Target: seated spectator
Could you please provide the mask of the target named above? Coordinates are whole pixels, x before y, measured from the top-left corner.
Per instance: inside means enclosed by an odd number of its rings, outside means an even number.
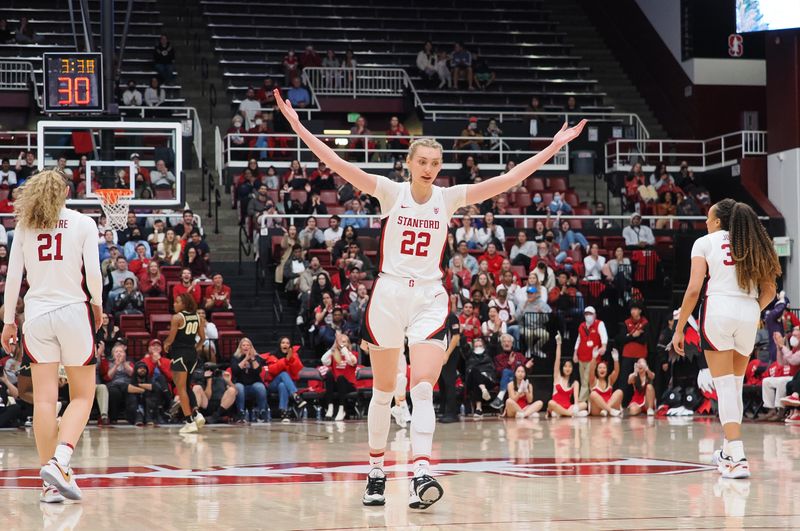
[[[479,247],[478,236],[478,229],[472,225],[472,219],[469,214],[465,214],[462,218],[462,226],[456,229],[455,236],[456,241],[461,242],[466,242],[468,249],[476,249]]]
[[[436,58],[433,49],[433,45],[431,41],[426,41],[422,49],[418,53],[416,59],[416,66],[419,71],[430,83],[436,74],[435,62],[436,64]]]
[[[656,164],[654,172],[651,175],[649,179],[649,184],[654,187],[657,192],[660,187],[670,184],[675,184],[675,180],[668,172],[666,162],[661,161]]]
[[[177,237],[174,228],[168,228],[165,233],[164,241],[158,244],[157,249],[157,255],[164,265],[178,265],[183,255],[183,240]]]
[[[623,229],[622,233],[627,249],[642,249],[647,247],[651,247],[655,245],[655,237],[650,227],[641,224],[641,214],[635,213],[631,217],[631,224]]]
[[[504,320],[500,318],[498,307],[490,304],[488,308],[488,319],[481,324],[481,333],[482,335],[489,345],[497,345],[501,336],[508,333],[507,326]]]
[[[495,291],[493,283],[493,276],[488,272],[481,271],[474,277],[471,289],[471,291],[479,290],[487,304],[489,300],[495,296]]]
[[[267,390],[261,378],[261,374],[264,367],[264,359],[258,355],[249,338],[242,338],[231,359],[231,370],[232,380],[237,390],[236,403],[238,421],[243,424],[246,420],[245,407],[248,400],[255,400],[255,405],[252,417],[255,422],[262,423],[267,420]]]
[[[132,279],[136,283],[137,281],[136,276],[128,270],[127,260],[124,257],[120,256],[116,258],[115,269],[110,272],[110,289],[107,300],[107,307],[112,309],[118,295],[126,291],[124,284],[125,279]]]
[[[476,275],[479,269],[477,259],[468,253],[468,243],[460,239],[457,248],[458,253],[462,258],[463,264],[469,271],[471,275]],[[451,258],[449,262],[449,267],[453,268],[453,258]]]
[[[525,213],[530,216],[541,215],[539,216],[549,215],[548,205],[544,203],[541,193],[535,192],[532,197],[531,204],[527,206]],[[542,225],[541,235],[546,227],[543,221],[537,220],[534,229],[540,222]]]
[[[18,27],[15,36],[17,42],[21,44],[41,44],[45,42],[44,36],[37,33],[29,22],[28,17],[24,16],[20,18]]]
[[[766,411],[759,419],[769,421],[782,420],[784,411],[783,399],[787,393],[787,385],[800,370],[800,330],[796,329],[789,337],[789,344],[780,332],[774,332],[773,337],[777,347],[776,351],[777,357],[776,361],[769,366],[767,370],[768,376],[762,380],[762,394],[763,406]]]
[[[533,386],[527,378],[527,372],[524,365],[519,365],[515,368],[513,381],[509,382],[505,389],[508,392],[509,396],[505,403],[504,416],[514,418],[539,418],[539,412],[544,406],[543,402],[539,400],[534,401]]]
[[[549,213],[554,216],[569,215],[573,213],[571,206],[563,200],[562,195],[558,192],[553,194],[553,199],[548,206]]]
[[[145,244],[140,241],[135,245],[135,256],[129,263],[129,268],[131,272],[138,277],[143,273],[146,272],[151,260],[147,255],[150,248],[149,244]]]
[[[632,280],[632,272],[630,259],[626,258],[622,246],[617,246],[614,251],[614,258],[606,262],[602,269],[603,277],[609,282],[621,285],[628,285]]]
[[[128,390],[126,402],[126,416],[128,423],[138,426],[148,425],[152,427],[159,418],[159,407],[162,403],[163,394],[158,386],[154,381],[148,367],[144,361],[140,360],[134,364],[134,370]]]
[[[136,248],[140,245],[144,247],[146,258],[150,258],[150,247],[146,240],[143,238],[141,229],[137,226],[134,226],[131,230],[129,235],[125,240],[123,251],[125,257],[129,262],[137,259],[138,255]]]
[[[496,74],[490,67],[485,58],[481,56],[476,52],[473,56],[474,83],[477,88],[481,90],[487,89],[496,79]]]
[[[465,267],[463,263],[463,258],[461,254],[455,254],[451,260],[452,264],[447,270],[452,274],[450,293],[459,293],[465,288],[468,290],[472,282],[472,275],[468,268]]]
[[[481,327],[482,326],[478,316],[473,314],[474,308],[472,302],[468,301],[463,304],[462,312],[459,316],[459,320],[461,327],[461,333],[468,343],[471,343],[475,338],[480,337],[482,332]]]
[[[387,142],[387,148],[394,151],[390,155],[396,160],[402,161],[405,156],[409,146],[409,133],[396,115],[390,118],[389,129],[384,133],[388,137]]]
[[[159,244],[163,242],[165,238],[165,234],[166,228],[164,220],[160,219],[155,219],[153,222],[152,232],[147,236],[147,241],[152,250],[156,250]],[[156,254],[151,256],[156,257]]]
[[[10,162],[8,158],[3,158],[0,167],[0,188],[13,188],[17,183],[17,177],[16,173],[10,166]]]
[[[182,266],[190,271],[193,278],[206,280],[210,274],[210,268],[208,262],[199,255],[197,248],[193,247],[187,247],[182,264]]]
[[[173,75],[175,59],[175,52],[173,47],[169,41],[167,36],[163,34],[159,36],[159,41],[154,48],[153,57],[154,68],[157,72],[161,80],[165,83],[169,83],[173,80]]]
[[[550,340],[550,335],[546,328],[547,321],[540,318],[526,318],[526,314],[548,314],[552,311],[550,307],[542,297],[537,287],[533,286],[529,286],[524,290],[527,294],[527,299],[517,310],[516,319],[520,324],[520,336],[525,338],[529,353],[533,353],[538,357],[542,358],[546,357],[542,347]]]
[[[299,290],[299,277],[305,270],[309,263],[303,258],[303,249],[299,244],[292,247],[292,253],[290,259],[286,261],[283,267],[283,278],[284,288],[287,293],[293,294],[297,294]]]
[[[346,419],[346,412],[345,408],[347,395],[355,390],[357,357],[352,351],[351,342],[346,334],[336,333],[335,339],[331,348],[327,350],[321,359],[321,364],[329,368],[324,375],[326,392],[323,402],[327,403],[325,416],[326,420],[334,419],[334,408],[338,406],[335,418],[336,422]]]
[[[342,221],[342,226],[345,227],[353,226],[354,228],[361,229],[367,228],[369,225],[369,221],[367,217],[347,217]],[[367,213],[361,202],[358,198],[354,198],[350,203],[350,208],[345,211],[345,216],[366,216]]]
[[[362,330],[363,321],[365,314],[367,305],[369,301],[369,294],[365,285],[363,284],[359,284],[356,294],[356,298],[350,303],[348,311],[348,325],[353,329],[358,330]]]
[[[293,107],[302,109],[308,107],[311,103],[311,97],[309,91],[303,86],[299,77],[294,77],[291,81],[291,86],[287,91],[286,99],[292,103]]]
[[[568,113],[567,120],[569,126],[573,126],[580,120],[580,116],[576,114],[581,110],[577,105],[577,99],[573,96],[568,96],[566,105],[564,109],[565,113]]]
[[[139,276],[139,286],[144,297],[162,297],[166,296],[166,281],[165,277],[161,271],[160,267],[156,261],[150,261],[146,269],[141,272]]]
[[[180,223],[177,224],[172,228],[179,237],[184,240],[188,240],[191,238],[193,230],[199,230],[193,211],[189,209],[185,209],[182,214]]]
[[[364,153],[365,141],[367,149],[374,148],[374,141],[367,140],[363,137],[372,135],[372,132],[368,128],[366,118],[359,115],[350,131],[350,135],[354,137],[349,141],[349,155],[352,160],[359,160],[363,162]]]
[[[482,403],[492,401],[490,390],[497,385],[493,361],[486,348],[486,344],[482,336],[478,336],[466,347],[465,364],[465,390],[470,401],[474,406],[474,417],[478,418],[482,417]]]
[[[480,249],[488,249],[489,243],[494,243],[497,249],[504,249],[505,239],[505,232],[502,226],[494,223],[494,214],[491,212],[486,212],[484,216],[483,225],[478,231],[478,244]]]
[[[341,271],[348,272],[355,266],[362,274],[362,278],[371,277],[375,268],[372,262],[361,250],[360,244],[356,241],[350,243],[348,251],[337,261],[337,266]]]
[[[231,119],[231,127],[227,128],[226,135],[228,136],[231,149],[228,156],[233,160],[244,160],[247,154],[246,148],[248,145],[248,139],[241,135],[246,134],[248,130],[244,125],[244,120],[242,116],[238,114]]]
[[[109,258],[111,253],[110,250],[112,247],[116,247],[115,241],[115,233],[111,230],[105,230],[103,237],[103,241],[98,245],[99,257],[101,263],[105,260]]]
[[[130,278],[124,279],[124,291],[120,292],[115,298],[113,307],[116,320],[119,320],[119,316],[125,314],[142,314],[144,310],[144,298],[141,292],[137,289],[136,282]]]
[[[540,298],[543,298],[547,303],[547,296],[545,293],[546,290],[542,288],[539,278],[535,270],[531,270],[528,275],[527,280],[523,286],[516,290],[513,295],[513,300],[515,307],[515,311],[520,308],[520,306],[524,305],[527,300],[527,293],[526,288],[533,286],[537,288],[537,292],[540,294]]]
[[[590,281],[597,281],[602,279],[602,271],[606,261],[605,257],[599,255],[599,245],[595,243],[591,245],[589,254],[583,258],[583,260],[585,271],[585,280]]]
[[[207,263],[210,263],[210,249],[207,243],[203,241],[199,229],[196,228],[191,231],[189,240],[185,245],[184,253],[187,254],[190,249],[194,249],[197,253],[198,257],[202,259]]]
[[[201,302],[201,289],[197,278],[193,280],[192,271],[188,268],[182,269],[179,284],[175,285],[171,295],[174,301],[181,293],[190,293],[197,304],[199,306]]]
[[[450,58],[446,51],[442,50],[438,50],[436,54],[436,59],[434,64],[434,68],[438,77],[439,77],[440,81],[438,88],[441,89],[445,87],[449,88],[453,88],[453,80],[450,68]]]
[[[109,397],[109,419],[110,423],[114,423],[125,413],[128,395],[131,387],[133,372],[133,365],[126,358],[125,346],[120,343],[116,343],[112,349],[112,355],[106,378]]]
[[[197,312],[201,322],[205,322],[205,340],[202,345],[200,353],[202,357],[212,363],[216,363],[217,342],[219,338],[219,331],[214,323],[207,319],[206,312],[203,308],[199,308]]]
[[[107,313],[103,313],[101,320],[101,325],[95,334],[96,339],[107,345],[114,345],[118,342],[122,335],[118,327],[114,325],[113,314]]]
[[[546,268],[552,271],[558,268],[558,266],[555,255],[551,251],[547,241],[538,243],[536,256],[531,261],[531,263],[536,263],[538,268],[539,264],[544,264]]]
[[[567,272],[562,270],[558,274],[556,280],[556,285],[549,291],[547,300],[549,305],[559,311],[568,315],[577,316],[581,314],[583,309],[583,295],[575,285],[570,284]]]
[[[283,59],[282,63],[282,67],[284,75],[284,84],[289,85],[293,79],[299,76],[299,61],[293,50],[289,50]]]
[[[343,288],[338,303],[344,308],[348,308],[352,302],[356,299],[358,288],[361,284],[359,276],[360,271],[357,267],[353,266],[346,272],[347,283]]]
[[[231,300],[231,288],[223,283],[223,276],[219,273],[215,273],[212,277],[212,284],[206,288],[204,298],[205,301],[203,307],[210,317],[214,312],[225,311],[229,311],[232,309]]]
[[[557,243],[562,251],[574,250],[582,247],[584,251],[588,251],[590,246],[588,241],[584,235],[580,232],[572,230],[570,222],[566,220],[561,220],[559,234],[557,239]]]
[[[355,339],[358,331],[350,328],[346,325],[342,308],[338,305],[332,307],[332,309],[327,308],[322,311],[317,313],[317,319],[318,325],[315,337],[315,343],[320,351],[324,352],[333,344],[337,332],[344,333],[351,337],[351,341]],[[325,315],[321,319],[320,315]]]
[[[660,230],[669,227],[670,223],[670,217],[677,215],[677,206],[673,199],[673,195],[671,191],[666,191],[660,194],[660,198],[655,208],[655,216],[664,216],[656,221],[655,229]]]
[[[144,95],[144,101],[147,107],[155,107],[163,105],[166,99],[166,94],[165,90],[161,85],[157,77],[152,77],[150,84],[145,90]]]
[[[7,371],[2,367],[0,367],[0,428],[14,428],[18,427],[21,414],[21,406],[15,402],[19,396],[19,390],[9,376]]]
[[[335,244],[342,238],[344,229],[340,224],[341,218],[337,215],[333,215],[329,220],[329,225],[323,233],[323,237],[326,248],[330,251],[332,251]]]
[[[264,184],[262,184],[255,193],[250,196],[247,208],[247,215],[252,221],[268,210],[268,204],[273,204],[268,194],[268,187]]]
[[[333,190],[337,188],[334,180],[334,174],[331,169],[327,167],[323,161],[318,161],[318,167],[309,175],[308,179],[311,185],[313,191],[328,190]]]
[[[322,230],[317,227],[317,218],[311,215],[306,221],[306,226],[300,232],[298,236],[302,249],[319,249],[325,247],[325,238]]]
[[[203,370],[203,385],[195,384],[192,389],[196,398],[198,408],[209,424],[215,424],[227,417],[235,418],[236,414],[235,405],[237,401],[237,387],[233,382],[231,373],[227,371]]]
[[[268,76],[263,79],[262,85],[259,89],[256,95],[256,99],[258,100],[261,107],[271,107],[275,105],[274,90],[276,87],[272,78]]]
[[[249,131],[255,126],[255,118],[260,114],[261,106],[260,102],[255,98],[255,91],[253,87],[248,87],[245,94],[245,98],[242,99],[238,107],[238,113],[244,117],[245,121],[245,129]]]
[[[527,359],[519,352],[514,349],[514,339],[510,334],[506,334],[500,337],[500,348],[498,354],[495,355],[494,360],[495,373],[500,383],[498,395],[490,405],[493,409],[498,410],[503,409],[504,403],[503,401],[507,392],[507,385],[513,381],[515,368],[521,366],[527,369],[531,369],[534,363],[533,359]]]
[[[504,273],[510,273],[512,277],[512,283],[519,283],[519,278],[517,274],[513,271],[511,262],[506,258],[504,258],[501,263],[500,270],[494,274],[494,280],[495,286],[499,286],[503,279]]]
[[[176,181],[175,175],[167,167],[163,159],[156,162],[156,169],[151,172],[151,180],[154,187],[158,189],[174,189]]]
[[[126,89],[122,95],[122,104],[125,106],[142,106],[143,98],[142,93],[138,89],[135,82],[133,80],[129,80]]]
[[[303,367],[299,357],[299,346],[293,347],[289,337],[284,336],[279,339],[278,352],[274,356],[269,353],[259,355],[265,361],[264,383],[268,391],[277,393],[279,397],[279,413],[282,422],[289,422],[289,399],[291,398],[294,407],[301,411],[307,403],[297,393],[297,388],[294,381],[298,376]]]
[[[453,82],[453,88],[458,89],[459,82],[463,74],[466,81],[467,81],[469,90],[474,90],[474,84],[472,62],[472,54],[464,48],[463,43],[456,42],[451,57],[451,75]]]
[[[486,247],[486,252],[477,259],[479,263],[485,260],[488,265],[488,271],[493,278],[497,279],[499,273],[505,258],[497,252],[497,246],[493,240],[489,240],[488,244]],[[499,229],[501,227],[495,226]]]
[[[148,344],[148,353],[142,359],[148,368],[150,376],[154,377],[159,373],[163,378],[165,383],[172,381],[172,376],[171,361],[168,357],[164,356],[162,343],[160,339],[152,339]]]
[[[305,48],[303,55],[300,57],[299,61],[301,68],[316,67],[322,67],[322,59],[317,52],[316,52],[311,44],[308,44]]]
[[[459,138],[454,141],[454,149],[459,151],[476,152],[481,151],[483,144],[483,135],[478,129],[478,119],[475,117],[470,117],[467,126],[462,131]],[[456,156],[464,162],[462,169],[457,179],[457,184],[469,184],[474,182],[479,175],[479,170],[474,158],[471,165],[468,165],[468,155],[459,152]],[[465,178],[470,180],[465,182]]]

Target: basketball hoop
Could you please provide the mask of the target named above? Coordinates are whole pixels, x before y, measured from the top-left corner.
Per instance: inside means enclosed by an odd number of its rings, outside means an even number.
[[[132,190],[128,189],[98,189],[93,192],[100,198],[102,209],[106,216],[108,225],[114,230],[119,231],[127,228],[127,217],[129,209],[129,200],[134,194]]]

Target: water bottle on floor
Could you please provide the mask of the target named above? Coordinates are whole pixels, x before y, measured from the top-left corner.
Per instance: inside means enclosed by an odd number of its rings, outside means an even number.
[[[271,422],[272,419],[270,407],[268,406],[267,405],[266,412],[266,417],[265,421],[267,422]]]
[[[465,409],[465,405],[462,403],[460,406],[459,412],[460,416],[464,417],[466,413]]]

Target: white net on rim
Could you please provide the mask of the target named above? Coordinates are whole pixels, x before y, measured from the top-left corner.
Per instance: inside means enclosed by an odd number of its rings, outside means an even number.
[[[127,189],[107,189],[103,190],[98,190],[95,192],[100,199],[103,211],[106,216],[107,224],[112,230],[121,231],[127,227],[127,217],[129,210],[129,201],[133,194],[131,190]]]

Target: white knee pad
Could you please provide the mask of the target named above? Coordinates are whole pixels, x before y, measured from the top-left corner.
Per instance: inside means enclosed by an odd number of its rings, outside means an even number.
[[[383,391],[373,388],[372,395],[368,410],[368,431],[369,445],[371,449],[379,450],[385,448],[389,431],[391,415],[390,408],[390,404],[393,397],[393,393]]]
[[[411,389],[410,394],[413,405],[410,436],[413,455],[431,457],[433,436],[436,422],[433,404],[433,388],[431,384],[427,382],[420,382]]]
[[[734,378],[735,378],[737,398],[738,418],[738,422],[741,424],[743,417],[743,408],[744,410],[743,401],[743,387],[744,375],[736,376],[735,374]]]
[[[718,397],[718,407],[720,420],[723,426],[728,423],[740,423],[741,416],[738,404],[736,377],[731,374],[714,378],[715,387]]]

